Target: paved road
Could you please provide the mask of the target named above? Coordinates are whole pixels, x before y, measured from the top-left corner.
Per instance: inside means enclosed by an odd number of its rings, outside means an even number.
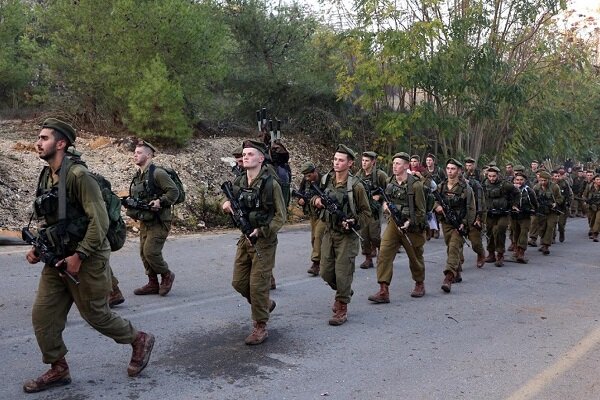
[[[24,263],[25,248],[0,246],[0,314],[2,322],[0,326],[0,399],[324,399],[600,399],[597,375],[600,353],[600,326],[598,322],[600,271],[600,244],[589,242],[584,219],[569,219],[566,243],[553,245],[549,257],[529,248],[530,265],[507,263],[503,269],[487,264],[482,270],[474,267],[475,255],[467,249],[463,283],[453,285],[451,295],[440,291],[445,250],[442,240],[431,240],[425,247],[427,296],[417,300],[409,296],[412,285],[404,253],[395,261],[396,273],[390,288],[392,303],[384,305],[370,304],[366,298],[377,290],[375,271],[357,269],[355,276],[355,295],[349,307],[349,321],[339,328],[327,325],[334,293],[319,279],[306,275],[309,234],[307,227],[287,227],[280,235],[276,273],[278,288],[272,294],[278,305],[269,324],[270,339],[261,346],[249,347],[242,343],[250,329],[249,306],[229,286],[237,233],[232,232],[171,238],[166,245],[166,256],[177,276],[173,290],[167,298],[133,296],[132,291],[144,281],[135,240],[111,258],[127,299],[117,312],[158,337],[149,367],[137,379],[125,376],[131,347],[116,344],[88,327],[73,309],[65,334],[73,383],[67,387],[27,396],[21,392],[21,382],[44,371],[31,326],[30,313],[40,269]]]

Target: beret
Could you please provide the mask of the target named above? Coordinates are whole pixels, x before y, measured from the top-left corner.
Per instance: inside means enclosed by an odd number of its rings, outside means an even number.
[[[141,147],[139,146],[144,146],[149,148],[152,152],[156,153],[157,151],[157,150],[153,145],[148,142],[144,140],[139,140],[136,146]]]
[[[545,179],[551,179],[551,174],[546,171],[542,170],[539,174],[539,177]]]
[[[356,158],[356,154],[353,150],[346,146],[342,144],[339,144],[336,150],[336,152],[346,154],[353,160]]]
[[[399,152],[393,155],[392,160],[397,159],[395,158],[400,158],[404,160],[409,162],[410,161],[410,157],[407,153],[403,152]]]
[[[376,159],[377,157],[377,153],[373,151],[365,151],[367,152],[363,152],[362,155],[368,157],[372,159]]]
[[[454,158],[451,158],[446,161],[446,165],[451,164],[452,164],[460,168],[463,168],[463,164],[459,162],[459,161]]]
[[[303,175],[305,174],[312,173],[314,170],[315,172],[316,167],[313,162],[308,161],[310,162],[305,162],[301,167],[301,172]]]
[[[52,129],[59,132],[64,135],[71,144],[75,143],[76,137],[76,132],[74,128],[69,124],[63,121],[56,118],[47,118],[42,124],[42,128]]]
[[[249,139],[242,142],[242,148],[252,148],[256,149],[261,152],[264,156],[267,156],[267,148],[264,142],[256,140]]]
[[[494,172],[499,173],[500,171],[500,169],[496,166],[491,166],[488,168],[488,172]]]
[[[474,158],[470,157],[466,157],[464,160],[465,163],[474,163],[476,162]]]

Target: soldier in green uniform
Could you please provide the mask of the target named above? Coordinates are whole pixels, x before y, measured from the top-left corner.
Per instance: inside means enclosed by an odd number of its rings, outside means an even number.
[[[437,160],[433,154],[429,153],[426,157],[426,168],[425,175],[434,182],[436,186],[442,182],[446,179],[446,175],[444,169],[437,165]],[[437,229],[431,229],[427,227],[426,233],[428,241],[431,237],[435,238],[439,238],[439,222],[432,210],[426,210],[430,218],[433,218]],[[423,182],[426,195],[432,193],[427,191],[428,189],[428,185],[427,179]],[[431,183],[429,181],[429,187],[431,187]]]
[[[586,170],[585,174],[585,178],[584,199],[588,190],[589,192],[594,181],[594,171],[590,169],[591,170]],[[593,223],[592,218],[594,213],[590,211],[590,205],[585,201],[585,209],[588,221],[589,228],[588,232],[588,236],[591,240],[593,237],[593,231],[592,233]]]
[[[558,208],[563,202],[563,198],[560,192],[560,189],[557,184],[551,182],[551,175],[546,171],[541,171],[538,175],[538,182],[533,189],[537,197],[539,206],[536,214],[537,226],[537,232],[541,238],[541,247],[538,249],[545,255],[550,254],[549,247],[551,246],[554,229],[558,219]]]
[[[537,182],[537,175],[540,164],[538,160],[532,160],[530,164],[530,169],[526,174],[531,185],[535,186]]]
[[[437,190],[446,203],[455,214],[461,223],[459,227],[460,231],[467,231],[471,225],[475,222],[476,214],[475,200],[473,192],[466,180],[460,178],[462,171],[463,165],[455,159],[451,158],[446,163],[446,170],[447,180],[438,185]],[[444,292],[449,293],[451,290],[451,286],[459,272],[460,260],[464,239],[456,228],[449,224],[447,218],[443,213],[442,205],[437,200],[433,208],[441,217],[445,243],[447,247],[447,259],[444,271],[445,277],[441,287]]]
[[[515,171],[514,175],[513,184],[518,192],[512,207],[511,216],[513,238],[515,245],[514,251],[517,263],[527,263],[528,261],[525,257],[525,252],[527,247],[528,233],[530,228],[531,216],[535,212],[538,207],[538,202],[534,191],[526,183],[527,178],[523,171]]]
[[[267,149],[263,142],[254,140],[246,140],[243,144],[244,173],[235,179],[233,186],[233,193],[248,218],[254,230],[249,236],[258,238],[254,246],[243,234],[239,239],[235,258],[232,285],[251,305],[251,314],[253,322],[253,329],[250,335],[244,340],[247,345],[257,345],[264,342],[268,337],[267,324],[270,314],[276,306],[275,302],[269,298],[271,277],[275,262],[276,249],[278,241],[277,234],[286,219],[286,209],[280,185],[270,172],[268,167],[264,165]],[[221,207],[227,213],[233,213],[230,201],[225,201]]]
[[[367,298],[376,303],[389,303],[389,287],[393,273],[393,261],[401,245],[406,251],[409,261],[409,266],[415,286],[411,294],[412,297],[423,297],[425,293],[424,281],[425,275],[424,253],[426,217],[425,202],[423,183],[413,175],[407,173],[409,166],[410,158],[407,153],[401,152],[393,155],[393,176],[389,178],[385,191],[389,200],[393,202],[405,221],[403,226],[397,226],[394,220],[390,218],[382,238],[381,249],[377,262],[377,279],[380,286],[379,292]],[[389,211],[388,204],[383,203],[384,210]]]
[[[162,253],[163,248],[171,227],[172,213],[172,206],[179,196],[179,191],[175,183],[164,169],[154,165],[153,160],[156,148],[149,143],[141,140],[137,144],[134,153],[134,162],[139,169],[134,177],[130,186],[130,196],[134,199],[148,204],[152,210],[144,210],[128,208],[126,214],[130,217],[140,222],[140,254],[148,280],[147,284],[134,290],[134,294],[140,295],[158,294],[165,297],[171,290],[175,276],[164,259]],[[158,274],[162,278],[159,285]]]
[[[24,391],[29,393],[42,391],[54,386],[66,385],[72,382],[65,357],[67,349],[62,337],[71,305],[75,304],[84,320],[99,332],[122,344],[132,344],[133,354],[127,370],[130,376],[137,376],[148,363],[155,339],[153,335],[136,330],[131,323],[110,311],[107,301],[111,286],[111,277],[109,266],[110,247],[107,237],[109,219],[98,183],[83,164],[75,163],[65,156],[66,150],[76,139],[76,131],[68,124],[53,117],[44,121],[36,143],[39,157],[47,162],[48,166],[41,176],[34,205],[36,217],[42,221],[43,235],[56,251],[60,261],[55,265],[44,265],[40,279],[37,295],[32,310],[32,321],[37,341],[41,351],[43,362],[52,365],[48,371],[36,379],[26,381],[23,386]],[[26,255],[27,262],[34,264],[40,262],[40,254],[32,248]],[[78,278],[80,283],[76,284],[64,276],[57,267],[64,267],[69,274]],[[65,193],[65,202],[61,208],[61,192]]]
[[[590,222],[590,230],[592,234],[590,238],[595,242],[599,241],[598,235],[600,230],[600,174],[596,174],[593,179],[592,183],[588,186],[586,188],[583,194],[583,198],[584,198],[588,206],[588,214]]]
[[[361,226],[360,233],[363,239],[361,243],[362,253],[365,257],[365,261],[359,267],[363,269],[374,268],[373,258],[375,257],[380,246],[381,238],[381,221],[382,199],[380,195],[372,193],[377,189],[385,189],[388,177],[385,172],[377,168],[377,154],[372,151],[367,151],[362,153],[362,167],[356,175],[361,181],[366,190],[369,198],[371,210],[371,216],[366,224]]]
[[[468,236],[472,249],[477,255],[476,267],[481,268],[484,266],[486,256],[482,240],[482,230],[484,229],[487,215],[487,211],[483,187],[479,181],[472,176],[467,181],[473,192],[475,201],[476,216],[472,226],[468,232]],[[454,281],[458,282],[462,281],[459,267],[459,273]],[[464,256],[461,256],[461,265],[464,260]],[[466,179],[465,175],[462,177]]]
[[[564,202],[558,208],[561,212],[558,216],[557,226],[554,231],[553,240],[556,235],[556,229],[559,233],[559,242],[565,242],[565,231],[567,220],[570,210],[570,205],[572,201],[573,197],[573,192],[566,178],[566,173],[561,175],[559,171],[551,171],[552,181],[558,185],[560,189]]]
[[[370,209],[369,200],[365,189],[358,178],[349,173],[356,157],[354,151],[341,143],[337,148],[333,161],[333,170],[322,178],[320,186],[324,193],[335,201],[341,212],[335,213],[325,207],[325,202],[320,196],[314,196],[311,201],[314,206],[324,210],[322,218],[326,225],[321,248],[321,268],[320,275],[336,293],[333,308],[334,315],[329,321],[330,325],[339,326],[347,321],[347,304],[351,302],[353,276],[355,268],[355,258],[358,253],[359,239],[353,228],[358,224],[366,224],[370,215]]]
[[[488,255],[485,261],[489,263],[493,261],[498,268],[504,266],[504,257],[506,237],[506,233],[509,222],[509,213],[515,199],[518,190],[510,183],[505,180],[501,179],[499,175],[500,171],[498,167],[492,166],[488,168],[487,179],[483,185],[487,210],[486,227],[488,234],[488,241],[487,245]]]
[[[572,192],[573,190],[574,199],[572,205],[572,215],[578,217],[585,217],[585,203],[582,199],[583,193],[585,189],[585,171],[580,167],[575,167],[574,170],[575,175],[573,179]]]
[[[476,161],[474,158],[470,157],[466,157],[464,160],[464,166],[465,168],[464,175],[467,180],[468,181],[472,179],[474,179],[480,182],[481,184],[482,180],[482,175],[481,171],[476,168]]]
[[[320,271],[321,249],[322,238],[325,228],[325,224],[320,220],[320,211],[310,204],[310,199],[315,195],[314,191],[311,187],[311,184],[319,185],[322,175],[317,169],[315,165],[311,162],[305,162],[302,166],[301,172],[304,177],[300,185],[299,191],[305,198],[298,198],[298,203],[303,209],[304,214],[308,216],[311,224],[311,259],[312,265],[306,272],[314,276],[318,276]]]

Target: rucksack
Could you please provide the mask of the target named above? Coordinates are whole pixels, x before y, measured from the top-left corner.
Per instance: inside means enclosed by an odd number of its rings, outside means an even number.
[[[173,204],[174,205],[182,203],[185,201],[185,193],[184,189],[183,184],[176,171],[171,168],[162,166],[157,166],[151,163],[149,167],[148,179],[149,191],[153,194],[157,194],[154,183],[154,173],[156,168],[160,168],[164,170],[170,177],[173,181],[177,187],[179,192],[179,196]]]

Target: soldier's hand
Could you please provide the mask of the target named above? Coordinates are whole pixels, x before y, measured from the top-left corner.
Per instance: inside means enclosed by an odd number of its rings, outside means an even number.
[[[557,203],[552,203],[551,208],[555,209],[557,207]]]
[[[342,222],[342,227],[347,230],[350,230],[354,224],[355,222],[355,220],[353,219],[347,219]]]
[[[233,211],[231,207],[231,202],[228,200],[224,202],[222,206],[222,210],[226,213],[230,213],[229,214],[233,213]]]
[[[407,230],[410,224],[410,220],[406,220],[402,226],[402,227],[399,228],[402,230]]]
[[[464,224],[462,224],[458,227],[458,231],[460,232],[463,232],[465,228]]]
[[[81,259],[77,253],[74,254],[62,260],[56,265],[57,267],[63,264],[64,263],[66,263],[66,269],[71,275],[76,276],[77,276],[81,267],[82,260]]]
[[[381,197],[380,195],[376,195],[372,196],[373,200],[377,201],[378,202],[380,201]]]
[[[260,230],[258,229],[260,228],[255,228],[249,236],[252,237],[259,237]]]
[[[39,262],[40,260],[40,258],[38,254],[35,249],[36,248],[33,248],[29,250],[26,255],[26,260],[31,264],[35,264]]]
[[[303,198],[299,198],[301,199],[298,199],[298,203],[300,206],[304,206],[305,204],[305,202]]]
[[[443,212],[443,207],[439,205],[433,210],[438,214],[442,214]]]
[[[161,206],[160,201],[160,199],[156,199],[149,202],[149,206],[151,207],[152,211],[156,211],[160,210]]]
[[[383,206],[383,210],[384,212],[388,212],[389,214],[389,209],[387,204],[388,203],[384,201]]]
[[[475,222],[473,224],[475,227],[480,228],[482,227],[481,221],[479,220],[475,220]]]
[[[314,203],[315,207],[320,209],[325,207],[323,205],[320,197],[317,197],[314,201]]]

